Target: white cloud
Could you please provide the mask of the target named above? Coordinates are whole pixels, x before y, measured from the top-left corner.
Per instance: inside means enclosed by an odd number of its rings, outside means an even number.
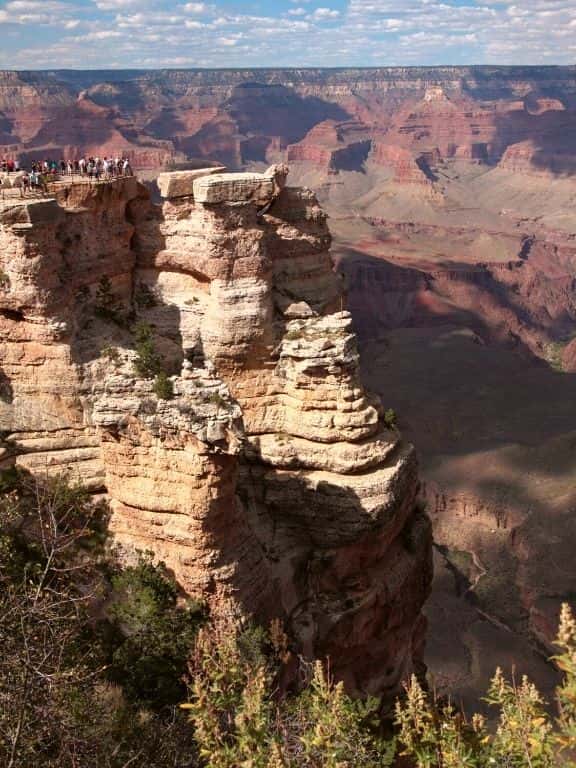
[[[190,2],[185,4],[183,8],[187,13],[196,14],[204,14],[209,10],[209,6],[205,3],[201,2]]]
[[[346,0],[345,7],[330,7],[330,0],[291,0],[290,10],[278,9],[262,15],[230,11],[230,5],[222,0],[61,0],[1,0],[0,23],[16,25],[3,38],[0,50],[0,66],[28,68],[31,62],[40,67],[97,66],[149,67],[154,66],[337,66],[463,63],[569,63],[575,59],[576,0],[476,0],[460,6],[455,0]],[[98,44],[107,37],[96,37],[99,31],[114,30],[113,47]],[[44,25],[60,29],[58,41],[41,33]],[[283,37],[290,44],[279,44]]]
[[[340,12],[337,10],[333,10],[329,8],[321,7],[316,9],[312,15],[316,20],[336,19],[340,16]]]
[[[141,1],[143,0],[95,0],[95,3],[98,9],[104,11],[121,11],[142,8],[143,5],[147,5],[149,4]]]
[[[0,21],[7,24],[28,25],[51,25],[64,24],[69,21],[71,16],[80,9],[72,3],[58,0],[11,0],[5,4],[4,10],[0,10]]]

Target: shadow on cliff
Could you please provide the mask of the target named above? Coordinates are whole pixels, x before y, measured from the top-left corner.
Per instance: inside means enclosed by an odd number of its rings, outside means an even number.
[[[343,475],[340,482],[308,480],[304,473],[290,473],[270,468],[263,474],[259,466],[243,475],[239,490],[252,528],[257,534],[267,558],[272,578],[278,583],[290,635],[299,641],[299,649],[306,656],[329,657],[336,677],[343,680],[351,692],[370,692],[385,695],[395,694],[413,663],[420,665],[424,632],[421,609],[430,591],[432,574],[430,521],[416,501],[418,486],[414,457],[407,459],[404,470],[385,494],[379,487],[380,503],[375,509],[373,496],[361,497]],[[386,462],[389,467],[399,458],[397,453]]]
[[[530,142],[532,147],[527,149],[531,155],[528,160],[535,170],[545,172],[557,177],[576,177],[576,111],[574,107],[565,111],[551,109],[539,114],[533,114],[528,111],[529,101],[527,96],[526,103],[527,109],[497,113],[496,126],[497,133],[496,142],[500,155],[503,155],[508,146],[522,142]]]
[[[293,89],[284,85],[250,82],[235,87],[231,97],[220,106],[217,115],[192,136],[180,141],[179,148],[190,156],[204,156],[229,164],[241,165],[246,162],[267,161],[267,150],[280,139],[280,149],[299,141],[317,124],[330,119],[340,121],[350,119],[350,115],[341,107],[318,98],[301,96]]]
[[[157,282],[160,269],[155,266],[155,254],[165,251],[166,243],[162,230],[163,217],[161,207],[147,202],[137,198],[128,205],[127,218],[135,227],[131,242],[132,260],[126,274],[118,277],[118,263],[98,264],[98,274],[103,274],[99,281],[93,276],[96,283],[90,294],[86,280],[90,280],[85,272],[75,275],[76,261],[73,243],[64,245],[63,259],[69,272],[68,279],[78,284],[74,300],[75,331],[70,340],[71,358],[77,363],[85,365],[101,357],[104,349],[119,346],[137,349],[136,328],[139,323],[147,324],[152,331],[155,345],[168,374],[179,374],[186,354],[181,333],[182,313],[177,305],[164,302]]]
[[[399,265],[348,247],[344,256],[338,261],[338,270],[346,275],[348,303],[359,339],[365,341],[397,328],[424,327],[452,324],[469,329],[477,335],[480,343],[497,343],[507,349],[514,350],[537,365],[547,364],[532,352],[529,343],[542,338],[552,343],[565,336],[568,327],[575,323],[565,312],[550,318],[547,306],[536,306],[533,315],[522,302],[516,285],[499,281],[496,274],[488,268],[453,261],[438,264],[437,269],[429,270]],[[545,316],[548,321],[544,326],[536,317],[537,312]],[[462,292],[463,306],[459,304],[458,292]],[[478,309],[471,307],[476,302]]]

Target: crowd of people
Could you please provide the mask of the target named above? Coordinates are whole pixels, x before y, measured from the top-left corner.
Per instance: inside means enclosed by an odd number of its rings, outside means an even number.
[[[65,177],[77,176],[93,181],[108,180],[121,177],[132,176],[133,172],[129,160],[124,157],[107,158],[89,157],[84,157],[74,160],[57,160],[48,159],[31,162],[29,168],[25,168],[18,160],[4,158],[0,160],[0,191],[12,187],[19,187],[21,195],[25,195],[28,191],[47,191],[47,183]],[[17,174],[17,178],[11,178],[9,174]]]

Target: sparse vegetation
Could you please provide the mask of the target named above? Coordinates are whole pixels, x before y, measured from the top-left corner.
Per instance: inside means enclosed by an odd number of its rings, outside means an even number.
[[[131,764],[155,768],[195,766],[193,736],[178,709],[166,702],[179,700],[185,692],[182,676],[201,616],[196,607],[176,604],[175,587],[164,570],[148,561],[115,576],[116,565],[107,558],[105,546],[107,511],[105,504],[94,504],[86,491],[61,477],[38,482],[18,470],[12,470],[0,473],[0,643],[0,764],[8,768],[114,768]]]
[[[167,400],[171,400],[174,396],[174,389],[172,381],[164,371],[160,371],[156,376],[153,387],[154,394],[160,399]]]
[[[227,405],[226,399],[221,395],[216,392],[210,394],[207,398],[207,402],[215,405],[219,407],[223,407]]]
[[[279,623],[273,623],[269,635],[253,628],[237,634],[233,627],[211,627],[201,630],[190,667],[191,679],[190,702],[182,706],[189,712],[198,744],[201,765],[211,768],[234,768],[251,765],[255,768],[346,768],[386,767],[392,764],[394,745],[378,737],[378,701],[373,699],[363,702],[353,700],[345,694],[342,684],[336,684],[320,661],[308,668],[308,683],[297,696],[277,696],[278,673],[292,658],[287,638]]]
[[[546,350],[546,357],[551,368],[557,372],[562,373],[564,372],[563,354],[566,344],[555,342],[557,343],[550,343]]]
[[[113,294],[111,282],[108,276],[104,275],[100,279],[96,293],[96,298],[94,306],[94,312],[95,316],[108,322],[113,322],[118,325],[122,326],[126,324],[126,319],[122,312],[122,309],[118,300]]]
[[[134,362],[134,366],[136,373],[144,378],[155,378],[162,370],[162,364],[160,356],[156,350],[153,339],[153,335],[151,326],[144,322],[139,322],[134,326],[133,331],[137,356]]]
[[[390,408],[385,411],[384,418],[384,422],[387,428],[391,429],[395,429],[397,426],[397,415],[395,411]]]
[[[8,288],[10,285],[10,281],[9,277],[4,271],[0,270],[0,288]]]
[[[177,588],[163,564],[154,565],[150,554],[145,554],[136,566],[129,567],[112,577],[110,602],[107,613],[113,631],[109,678],[121,685],[126,696],[135,703],[143,703],[155,710],[178,703],[185,694],[184,676],[187,666],[187,660],[203,616],[202,608],[192,600],[179,605]]]
[[[120,361],[120,354],[118,348],[112,346],[108,344],[101,349],[101,356],[106,358],[110,361],[116,364]]]
[[[148,397],[144,398],[140,401],[140,406],[139,411],[146,415],[155,415],[157,411],[158,404],[156,398]]]
[[[396,709],[396,722],[399,728],[402,752],[414,761],[416,768],[488,768],[575,768],[574,751],[576,747],[576,620],[566,604],[562,610],[557,643],[562,652],[555,660],[565,677],[557,692],[559,711],[558,718],[552,718],[548,713],[542,698],[534,685],[525,676],[519,681],[508,681],[498,668],[491,683],[486,700],[497,712],[498,724],[496,729],[489,727],[484,717],[476,714],[469,720],[452,705],[435,701],[425,692],[419,682],[413,677],[407,689],[406,699],[398,703]]]
[[[148,309],[156,307],[159,302],[156,293],[146,284],[140,281],[134,295],[134,302],[139,309]]]
[[[89,300],[90,296],[90,291],[87,285],[81,285],[77,290],[75,296],[77,302],[81,303],[85,303]]]
[[[119,570],[105,549],[107,506],[93,503],[86,491],[61,477],[38,482],[15,469],[0,473],[0,762],[8,768],[122,768],[129,765],[183,768],[383,768],[394,765],[396,751],[409,758],[412,768],[573,768],[576,743],[576,620],[567,605],[562,608],[556,662],[565,677],[557,691],[559,715],[552,718],[536,688],[526,679],[508,681],[498,669],[486,697],[496,712],[497,728],[491,728],[480,714],[468,719],[451,704],[433,699],[414,677],[396,708],[397,738],[383,738],[378,699],[354,701],[320,661],[310,665],[300,660],[301,680],[297,690],[286,689],[284,672],[295,667],[295,652],[279,622],[273,622],[268,633],[253,626],[240,630],[230,622],[211,623],[200,607],[182,596],[167,570],[145,553],[135,565]]]
[[[292,329],[285,334],[285,339],[289,341],[293,341],[301,339],[304,337],[304,329]]]

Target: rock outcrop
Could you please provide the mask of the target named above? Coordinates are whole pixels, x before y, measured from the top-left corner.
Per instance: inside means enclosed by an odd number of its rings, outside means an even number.
[[[408,150],[399,146],[375,142],[371,154],[371,160],[378,165],[384,166],[392,170],[394,182],[401,185],[408,185],[420,187],[422,191],[431,196],[438,194],[433,186],[436,179],[425,156],[417,157]]]
[[[352,121],[341,123],[331,120],[317,124],[299,143],[289,145],[287,149],[287,159],[290,164],[300,163],[333,173],[340,171],[361,171],[371,149],[371,142],[365,127],[361,123]]]
[[[343,309],[342,286],[332,267],[327,219],[311,191],[286,186],[287,167],[277,166],[262,174],[226,174],[220,168],[161,177],[164,204],[153,205],[146,190],[133,178],[104,183],[57,183],[50,199],[0,202],[1,285],[0,298],[2,461],[37,473],[68,471],[109,496],[112,509],[111,529],[118,547],[130,558],[138,550],[151,550],[168,564],[185,590],[205,600],[213,611],[284,619],[302,651],[310,657],[330,655],[334,669],[352,691],[394,694],[403,678],[421,661],[425,624],[420,613],[431,579],[431,535],[428,520],[417,508],[418,474],[414,451],[384,419],[381,401],[365,391],[359,376],[359,358],[349,313]],[[160,361],[164,369],[164,391],[152,379]]]

